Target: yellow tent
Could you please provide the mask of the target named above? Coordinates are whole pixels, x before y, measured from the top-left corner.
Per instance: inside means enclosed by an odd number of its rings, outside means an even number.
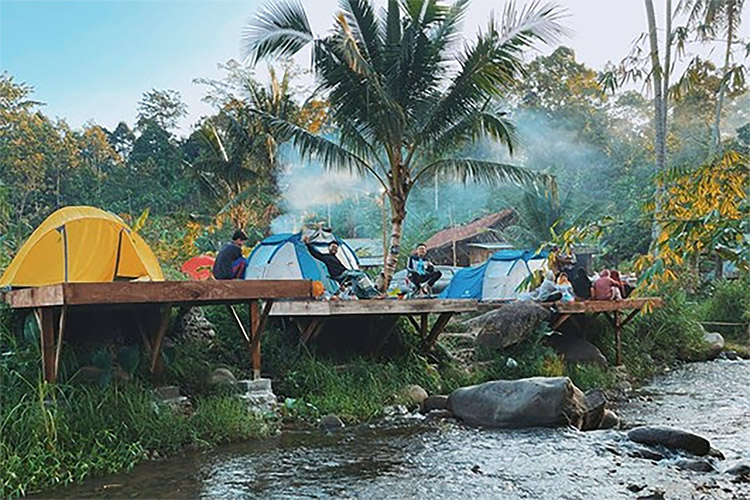
[[[5,272],[0,280],[0,286],[26,287],[65,282],[106,282],[122,279],[144,279],[158,281],[165,280],[157,258],[142,238],[134,232],[117,216],[93,207],[78,206],[62,208],[50,215],[32,234],[22,247]]]

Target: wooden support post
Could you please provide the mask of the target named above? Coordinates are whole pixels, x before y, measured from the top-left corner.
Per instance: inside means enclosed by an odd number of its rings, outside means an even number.
[[[571,317],[571,314],[560,314],[556,319],[551,326],[551,329],[554,330],[558,328],[564,323]]]
[[[56,344],[54,363],[54,377],[56,381],[59,370],[59,362],[60,358],[66,321],[67,311],[67,306],[62,306],[58,325],[57,346]]]
[[[442,312],[433,326],[423,344],[423,347],[425,351],[431,350],[437,340],[439,335],[452,317],[453,316],[453,312]]]
[[[258,301],[256,300],[250,301],[248,306],[250,329],[250,338],[251,342],[249,346],[251,354],[253,371],[253,379],[259,379],[261,374],[261,353],[260,334],[261,314]]]
[[[398,321],[399,315],[392,316],[386,316],[383,320],[381,325],[384,326],[384,331],[380,340],[373,354],[373,359],[377,359],[379,357],[382,350],[384,348],[392,334]]]
[[[57,372],[54,364],[56,352],[55,345],[55,332],[54,309],[47,307],[35,308],[35,314],[40,330],[40,344],[42,356],[42,367],[44,380],[49,383],[55,383]]]
[[[420,326],[417,321],[416,321],[412,315],[406,315],[407,318],[418,334],[419,334],[421,330]]]
[[[312,337],[316,337],[320,332],[324,324],[325,318],[317,317],[312,317],[302,333],[300,339],[302,344],[306,344]]]
[[[426,339],[428,330],[428,320],[429,316],[426,312],[421,314],[420,323],[420,327],[419,332],[420,336],[423,341]]]
[[[623,363],[622,358],[621,330],[620,315],[620,311],[616,310],[613,313],[613,322],[615,331],[616,351],[616,365],[620,367]]]
[[[172,304],[166,304],[162,306],[159,323],[152,345],[150,370],[153,376],[155,382],[160,382],[163,370],[163,364],[161,356],[161,350],[163,341],[168,329],[171,317]]]
[[[229,309],[230,314],[234,319],[236,324],[242,335],[246,343],[250,344],[251,340],[246,329],[241,320],[238,314],[232,305],[227,305],[228,311]]]

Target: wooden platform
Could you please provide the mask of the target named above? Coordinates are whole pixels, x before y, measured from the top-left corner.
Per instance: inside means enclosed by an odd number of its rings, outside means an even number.
[[[44,377],[49,383],[56,380],[66,320],[69,310],[91,308],[106,309],[131,307],[136,318],[145,349],[150,359],[150,369],[155,379],[159,380],[162,370],[161,348],[163,340],[169,328],[172,308],[176,306],[193,306],[223,304],[227,305],[247,345],[252,362],[254,378],[260,377],[261,364],[260,338],[274,299],[283,298],[312,298],[314,294],[313,282],[308,280],[246,280],[218,281],[197,281],[78,283],[64,283],[13,290],[4,294],[4,299],[13,309],[29,309],[33,311],[39,325]],[[146,322],[139,317],[138,308],[149,304],[158,309],[159,323],[151,332]],[[249,325],[243,325],[232,304],[248,304]],[[265,303],[261,311],[260,303],[261,299]]]
[[[400,315],[430,313],[442,313],[449,312],[454,313],[473,312],[478,310],[478,302],[474,300],[448,299],[384,299],[380,300],[299,300],[279,301],[275,302],[270,312],[270,316],[334,316],[357,315]]]
[[[406,317],[419,333],[424,350],[429,350],[435,343],[438,337],[453,316],[458,313],[473,312],[478,311],[478,302],[474,300],[440,299],[386,299],[378,300],[365,300],[324,301],[312,300],[299,300],[279,301],[274,304],[270,312],[271,316],[291,318],[299,330],[301,343],[305,343],[317,337],[330,317],[353,316],[375,316],[369,327],[385,332],[373,355],[377,356],[392,332],[399,317]],[[430,328],[428,324],[430,313],[439,315]]]

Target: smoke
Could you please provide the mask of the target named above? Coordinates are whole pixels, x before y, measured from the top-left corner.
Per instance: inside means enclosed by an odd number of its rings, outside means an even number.
[[[271,227],[272,233],[295,232],[300,230],[305,220],[312,217],[319,221],[330,221],[332,211],[348,200],[357,200],[361,198],[377,199],[380,195],[377,182],[373,179],[359,177],[355,172],[327,170],[320,163],[302,160],[295,150],[287,145],[282,148],[280,155],[284,168],[279,178],[279,186],[283,196],[281,207],[283,214],[272,222]]]
[[[459,155],[517,165],[556,175],[560,191],[578,193],[579,207],[594,204],[604,204],[611,191],[602,187],[607,185],[606,175],[613,167],[612,161],[600,146],[587,141],[576,127],[562,116],[523,110],[515,113],[513,117],[517,128],[518,145],[512,157],[506,147],[492,141],[479,141],[466,147]],[[290,145],[282,149],[282,158],[286,166],[279,180],[283,198],[281,207],[284,214],[272,222],[272,233],[298,231],[306,220],[332,222],[334,230],[347,237],[348,228],[358,227],[356,237],[382,238],[380,186],[372,177],[360,178],[355,173],[325,170],[318,162],[303,161]],[[437,229],[467,222],[481,216],[517,205],[523,193],[523,188],[515,185],[493,186],[472,183],[465,186],[450,179],[438,177],[436,186],[434,178],[424,177],[409,195],[405,232],[423,230],[426,225]]]

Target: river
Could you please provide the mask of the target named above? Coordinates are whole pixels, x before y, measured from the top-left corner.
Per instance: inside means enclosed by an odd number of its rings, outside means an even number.
[[[451,421],[428,422],[415,418],[392,423],[353,427],[330,435],[319,432],[286,432],[275,438],[229,446],[207,453],[198,453],[140,465],[129,473],[90,480],[82,484],[48,492],[47,498],[204,498],[208,499],[293,498],[334,498],[515,499],[605,499],[646,497],[676,499],[750,498],[750,483],[736,483],[722,470],[740,463],[750,463],[750,362],[717,361],[685,365],[653,381],[617,410],[627,427],[643,424],[670,425],[701,434],[726,455],[719,472],[700,473],[676,469],[669,461],[654,462],[629,456],[622,451],[623,433],[618,431],[581,432],[569,429],[483,430],[468,428]]]

